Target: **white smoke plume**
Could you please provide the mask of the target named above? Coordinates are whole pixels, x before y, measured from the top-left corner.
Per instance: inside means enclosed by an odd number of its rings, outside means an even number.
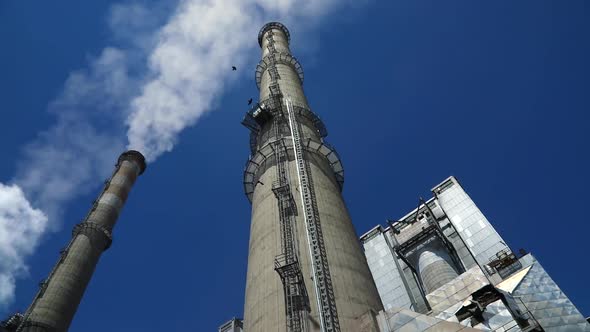
[[[26,258],[32,254],[45,233],[60,229],[60,214],[68,202],[88,188],[98,187],[99,179],[108,175],[117,156],[126,146],[141,151],[150,162],[173,148],[181,131],[195,124],[202,115],[213,108],[213,104],[224,91],[231,79],[236,79],[230,69],[233,64],[241,68],[250,58],[260,55],[256,38],[260,26],[271,20],[279,20],[291,28],[309,24],[338,6],[335,0],[179,0],[173,9],[168,1],[151,2],[149,8],[140,2],[128,2],[113,6],[108,21],[116,46],[105,47],[99,56],[90,60],[88,68],[71,73],[62,92],[49,107],[49,111],[56,116],[56,125],[39,134],[35,141],[25,146],[18,172],[8,185],[0,184],[0,315],[14,299],[15,279],[27,275]]]
[[[334,6],[334,1],[256,0],[183,0],[170,20],[158,33],[157,45],[149,57],[149,80],[143,85],[141,94],[131,101],[131,112],[127,120],[128,128],[129,147],[142,151],[149,161],[172,149],[180,132],[185,128],[194,124],[203,114],[211,109],[212,103],[223,91],[229,75],[233,73],[228,70],[233,64],[239,67],[246,62],[248,56],[258,55],[256,51],[258,46],[255,41],[258,31],[266,21],[273,17],[278,17],[287,24],[296,18],[316,18]]]

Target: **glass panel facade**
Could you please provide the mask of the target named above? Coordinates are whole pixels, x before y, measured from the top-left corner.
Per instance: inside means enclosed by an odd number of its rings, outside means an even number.
[[[396,259],[392,250],[387,243],[383,229],[380,227],[374,231],[378,232],[372,237],[363,239],[363,245],[368,264],[372,274],[385,309],[394,307],[411,308],[411,301],[408,292],[400,275],[400,269]]]
[[[574,305],[561,290],[538,262],[529,254],[533,261],[532,266],[526,275],[512,293],[515,298],[521,299],[528,309],[539,323],[547,332],[578,331],[590,331],[590,325]]]
[[[509,249],[503,240],[491,225],[487,219],[453,176],[433,189],[438,203],[477,260],[480,265],[488,264],[500,250]]]

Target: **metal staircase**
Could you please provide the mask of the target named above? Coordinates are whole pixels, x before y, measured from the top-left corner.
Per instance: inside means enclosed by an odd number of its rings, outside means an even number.
[[[281,239],[281,254],[277,255],[274,262],[275,269],[281,278],[283,284],[285,303],[287,331],[299,332],[300,331],[306,331],[307,316],[310,310],[309,300],[305,286],[301,269],[299,265],[295,234],[295,217],[297,213],[297,208],[290,189],[289,180],[288,153],[280,132],[281,125],[285,123],[282,117],[277,116],[274,121],[276,141],[274,143],[276,163],[276,180],[273,184],[272,189],[277,199],[279,215],[279,220]]]

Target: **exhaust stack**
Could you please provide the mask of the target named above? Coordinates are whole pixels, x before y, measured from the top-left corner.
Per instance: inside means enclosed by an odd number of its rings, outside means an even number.
[[[115,170],[84,220],[79,224],[75,226],[72,232],[72,239],[66,248],[61,251],[61,257],[45,281],[41,283],[39,291],[25,314],[17,332],[62,332],[67,331],[97,264],[102,252],[110,247],[112,240],[111,234],[120,212],[137,177],[143,173],[146,167],[145,157],[137,151],[131,150],[122,153],[118,159]]]

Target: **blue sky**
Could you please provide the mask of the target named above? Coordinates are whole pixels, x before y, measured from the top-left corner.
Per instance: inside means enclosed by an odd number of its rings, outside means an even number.
[[[590,268],[585,264],[590,230],[586,209],[590,183],[588,145],[590,141],[590,45],[589,6],[583,1],[490,1],[486,3],[467,1],[371,1],[356,6],[345,5],[318,17],[310,27],[289,23],[293,35],[292,50],[305,68],[305,89],[312,108],[324,121],[329,131],[328,141],[337,148],[346,169],[344,195],[359,235],[388,218],[400,217],[416,206],[418,196],[429,196],[429,189],[451,174],[457,178],[512,249],[524,248],[531,251],[584,315],[590,315],[590,291],[585,280]],[[219,68],[219,77],[227,81],[198,123],[181,132],[174,150],[152,163],[136,184],[115,231],[113,246],[103,255],[70,330],[75,331],[160,331],[213,330],[225,320],[242,314],[248,242],[250,206],[242,191],[242,171],[249,152],[247,129],[240,125],[248,98],[257,96],[254,75],[257,42],[255,33],[244,41],[252,45],[253,56],[243,58],[236,76],[227,78],[229,68]],[[49,104],[61,94],[71,71],[85,68],[109,45],[126,45],[107,28],[113,1],[86,3],[70,0],[53,3],[8,0],[0,3],[0,34],[5,46],[0,54],[2,101],[0,182],[9,184],[27,160],[23,148],[56,122],[56,111],[47,112]],[[75,198],[63,201],[55,232],[45,232],[37,249],[26,260],[30,272],[16,280],[16,299],[1,312],[24,310],[57,258],[59,249],[69,241],[71,227],[82,219],[99,189],[103,178],[93,178]],[[158,15],[150,25],[166,21],[173,3],[158,7]],[[96,128],[110,133],[113,123],[98,120]],[[133,69],[140,73],[146,70],[140,56]],[[157,1],[144,1],[154,7]]]

